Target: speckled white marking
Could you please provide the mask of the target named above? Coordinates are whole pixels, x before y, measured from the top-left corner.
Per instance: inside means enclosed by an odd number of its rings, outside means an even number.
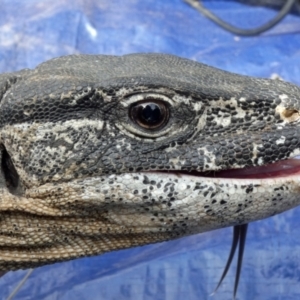
[[[281,94],[283,95],[279,95],[280,100],[285,101],[289,98],[288,97],[286,94]]]
[[[300,149],[296,149],[290,153],[289,157],[292,158],[297,156],[300,155]]]
[[[276,144],[279,145],[284,144],[286,139],[286,137],[285,136],[281,136],[277,141],[276,139]]]

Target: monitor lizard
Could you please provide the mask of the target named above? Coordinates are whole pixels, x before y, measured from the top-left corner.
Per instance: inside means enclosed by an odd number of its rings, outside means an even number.
[[[164,241],[229,226],[239,226],[280,213],[300,204],[299,163],[292,158],[300,154],[299,114],[300,104],[300,89],[295,85],[281,81],[239,75],[216,69],[200,63],[166,54],[132,54],[123,56],[91,55],[73,55],[52,59],[31,70],[27,69],[0,75],[0,149],[1,161],[0,184],[1,188],[0,207],[0,271],[34,267],[120,249]]]

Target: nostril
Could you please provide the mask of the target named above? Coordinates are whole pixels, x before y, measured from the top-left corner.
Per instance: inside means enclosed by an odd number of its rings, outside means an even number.
[[[283,114],[285,118],[292,118],[294,117],[292,116],[297,117],[299,116],[299,112],[296,110],[290,109],[290,110],[288,109],[284,111]]]
[[[1,162],[2,172],[3,172],[7,187],[11,193],[16,193],[17,190],[19,186],[19,176],[15,168],[11,158],[9,154],[6,150],[7,149],[2,149],[2,155]]]
[[[300,114],[299,110],[293,109],[288,109],[281,106],[278,106],[276,109],[276,111],[280,116],[281,119],[287,122],[294,122],[300,119]]]

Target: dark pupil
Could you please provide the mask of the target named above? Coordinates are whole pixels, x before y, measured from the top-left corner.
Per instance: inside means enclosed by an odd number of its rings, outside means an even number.
[[[145,105],[140,108],[141,110],[141,117],[144,121],[150,125],[153,124],[155,124],[161,121],[162,116],[160,108],[157,104],[153,103],[148,103],[150,104]]]

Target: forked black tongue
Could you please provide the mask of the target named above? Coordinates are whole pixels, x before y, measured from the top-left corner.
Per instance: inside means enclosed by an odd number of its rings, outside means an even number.
[[[233,237],[232,244],[229,256],[227,262],[220,280],[216,288],[212,294],[211,295],[215,294],[218,289],[226,276],[232,262],[233,257],[234,257],[237,246],[239,244],[238,258],[237,265],[235,281],[234,287],[233,300],[235,300],[239,282],[242,265],[243,259],[243,255],[244,251],[247,232],[248,226],[248,224],[244,224],[242,225],[238,225],[234,226]]]

